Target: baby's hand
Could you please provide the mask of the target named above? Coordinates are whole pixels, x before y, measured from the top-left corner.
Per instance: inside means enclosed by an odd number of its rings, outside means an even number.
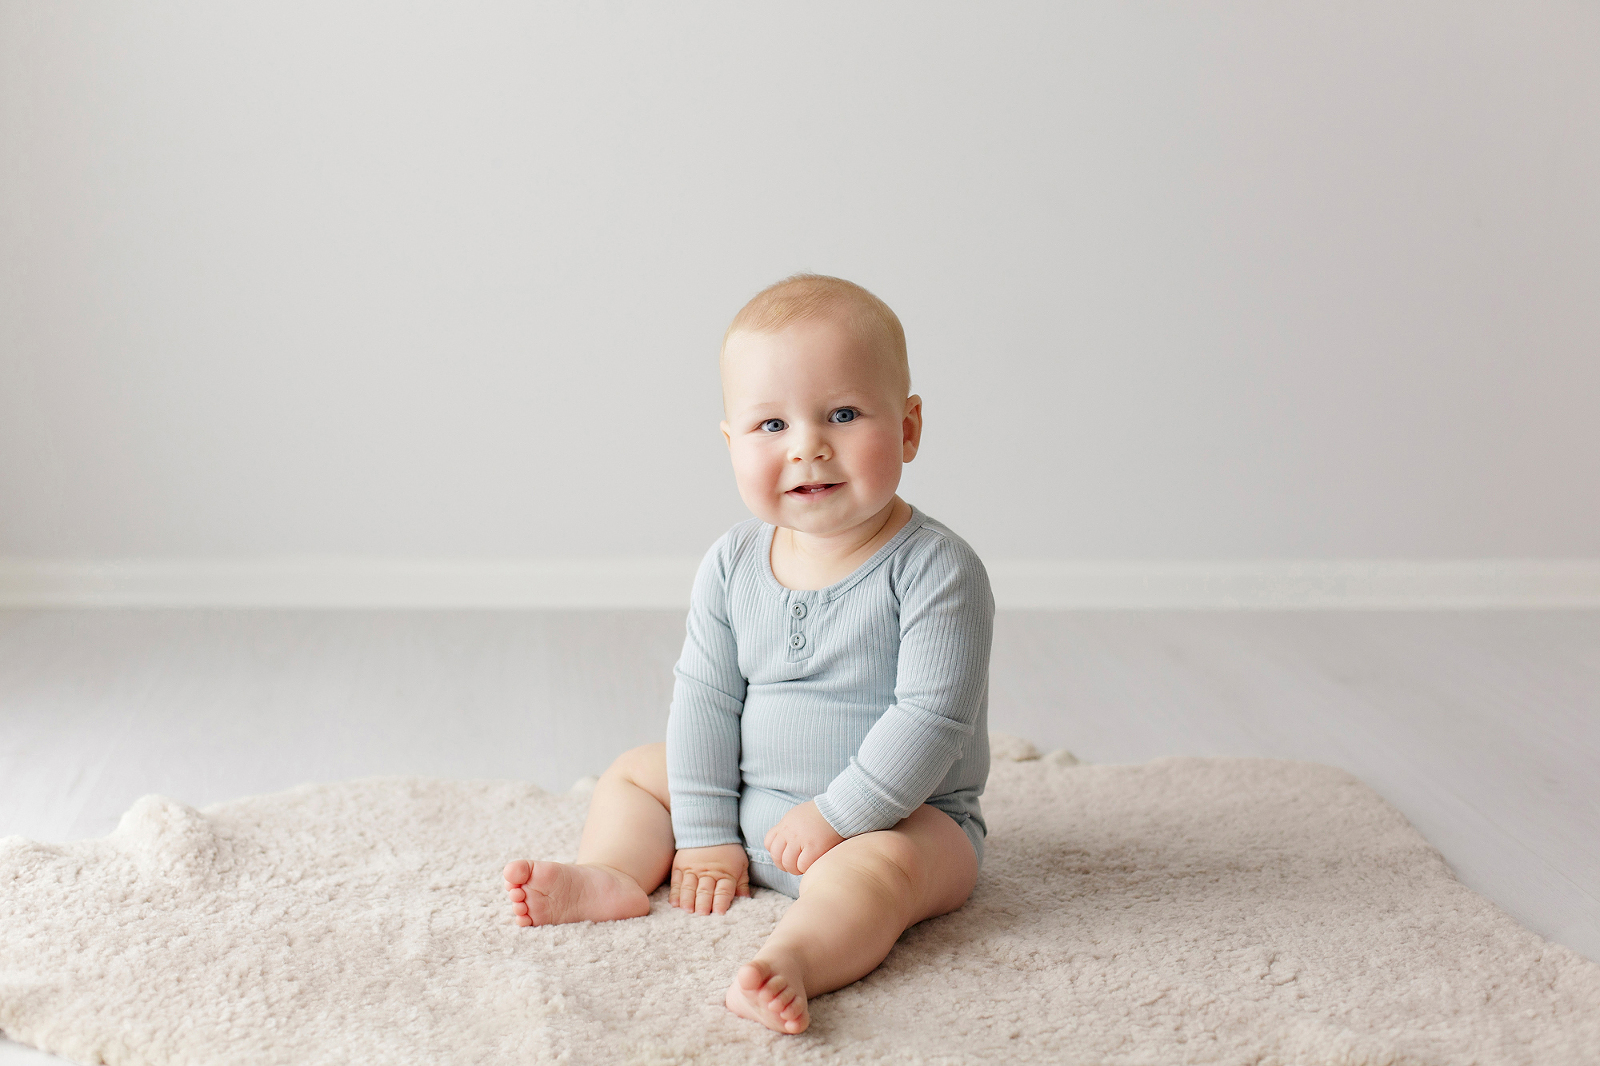
[[[735,896],[749,897],[748,857],[742,844],[727,844],[706,847],[679,849],[674,856],[668,900],[672,905],[701,915],[726,912]]]
[[[812,800],[792,808],[765,836],[764,845],[778,867],[791,874],[804,874],[816,860],[845,839],[837,833],[821,814]]]

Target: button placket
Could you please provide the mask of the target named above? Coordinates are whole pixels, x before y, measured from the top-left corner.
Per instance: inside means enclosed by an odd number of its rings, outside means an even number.
[[[792,661],[806,658],[811,652],[811,641],[802,623],[809,613],[809,607],[804,599],[790,599],[786,609],[790,621],[789,648],[788,658]]]

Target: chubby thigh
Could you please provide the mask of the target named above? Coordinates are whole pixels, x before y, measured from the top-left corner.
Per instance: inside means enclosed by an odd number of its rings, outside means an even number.
[[[762,845],[767,833],[796,805],[812,798],[747,786],[742,793],[740,814],[741,828],[750,862],[749,876],[752,885],[771,889],[798,899],[803,877],[778,868]],[[971,817],[955,814],[929,804],[923,804],[921,808],[886,832],[899,831],[915,818],[928,819],[926,812],[933,811],[956,832],[952,842],[964,843],[974,862],[974,868],[981,864],[983,831]],[[931,823],[941,829],[947,828],[930,819]],[[858,839],[874,834],[862,834]]]
[[[956,910],[968,899],[974,887],[979,863],[973,844],[954,817],[926,803],[890,829],[866,833],[845,840],[817,859],[800,879],[799,898],[859,897],[862,903],[879,905],[894,913],[902,930],[920,921]]]

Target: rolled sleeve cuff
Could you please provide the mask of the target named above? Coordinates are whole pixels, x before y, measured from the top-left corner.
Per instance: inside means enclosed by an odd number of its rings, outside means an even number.
[[[675,849],[679,849],[743,843],[739,822],[739,808],[737,799],[693,802],[674,797],[675,801],[671,815]]]
[[[846,838],[867,832],[890,828],[911,813],[901,811],[900,806],[889,793],[863,770],[856,759],[852,758],[850,766],[834,780],[827,791],[814,799],[818,810],[837,833]]]

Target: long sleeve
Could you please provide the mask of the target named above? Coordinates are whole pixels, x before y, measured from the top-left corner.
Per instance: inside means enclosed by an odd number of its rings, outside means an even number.
[[[897,582],[900,601],[900,644],[896,660],[895,701],[872,726],[849,764],[816,799],[818,809],[837,832],[847,837],[893,826],[933,795],[972,735],[986,697],[994,608],[987,575],[979,559],[964,542],[943,538],[909,562]]]
[[[727,607],[727,537],[722,538],[705,556],[695,577],[682,654],[674,669],[675,683],[667,731],[667,766],[673,830],[678,849],[742,842],[739,823],[741,719],[747,684],[739,666],[737,646]]]

